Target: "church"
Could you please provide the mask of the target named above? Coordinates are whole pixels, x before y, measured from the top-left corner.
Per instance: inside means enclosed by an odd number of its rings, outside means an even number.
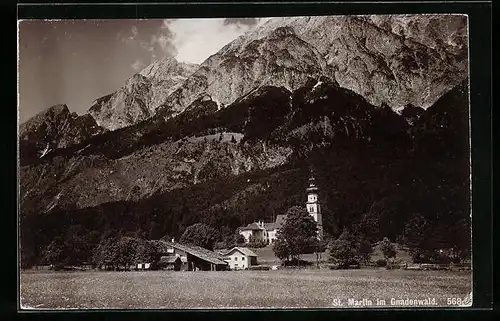
[[[257,241],[262,241],[268,244],[272,244],[276,239],[278,230],[283,225],[287,215],[277,215],[275,222],[269,222],[269,223],[260,221],[251,223],[238,229],[239,234],[243,236],[247,244],[252,240]],[[307,197],[307,201],[305,205],[308,213],[311,215],[317,224],[318,228],[318,239],[323,240],[323,229],[321,209],[319,198],[319,189],[316,185],[314,176],[309,177],[309,185],[306,190]]]

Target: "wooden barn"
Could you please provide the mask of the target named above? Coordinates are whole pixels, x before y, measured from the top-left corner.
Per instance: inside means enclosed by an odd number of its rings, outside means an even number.
[[[185,266],[183,266],[183,264],[182,260],[180,256],[173,256],[169,255],[171,256],[162,256],[159,261],[158,264],[159,269],[168,270],[172,270],[176,271],[185,270]]]
[[[215,271],[228,270],[228,263],[224,260],[224,256],[217,253],[198,246],[181,244],[179,243],[161,240],[159,242],[162,257],[165,263],[172,261],[175,262],[178,260],[172,258],[179,257],[181,262],[180,270],[197,271],[197,270],[208,271]]]

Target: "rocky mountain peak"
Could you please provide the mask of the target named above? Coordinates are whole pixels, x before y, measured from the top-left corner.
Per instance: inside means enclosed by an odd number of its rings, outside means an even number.
[[[191,64],[181,63],[172,57],[166,57],[154,62],[138,73],[131,76],[120,89],[113,93],[97,99],[89,109],[89,114],[93,116],[100,125],[110,130],[114,130],[129,126],[152,117],[156,112],[157,107],[173,92],[196,70],[197,64]]]
[[[179,62],[173,57],[167,56],[162,59],[153,62],[148,66],[138,73],[142,75],[149,79],[161,81],[163,79],[169,76],[180,76],[187,77],[195,71],[198,66],[197,64],[191,64]]]
[[[147,105],[150,95],[151,83],[147,78],[138,74],[136,74],[129,78],[121,88],[114,93],[100,98],[96,100],[89,110],[89,114],[94,118],[99,125],[110,130],[114,130],[131,125],[153,116]]]
[[[214,100],[227,106],[256,87],[268,85],[282,86],[292,91],[303,86],[309,77],[317,78],[323,76],[334,81],[340,86],[351,90],[362,96],[373,105],[379,106],[383,103],[395,111],[408,104],[426,108],[465,77],[467,72],[467,60],[451,53],[432,29],[414,27],[425,22],[416,16],[404,16],[383,24],[369,16],[319,16],[315,17],[294,17],[274,18],[257,28],[236,39],[200,65],[200,69],[194,73],[162,104],[161,109],[166,117],[173,117],[181,112],[203,92],[209,93]],[[391,26],[397,21],[404,22],[410,31],[403,34],[395,32]],[[457,30],[453,39],[460,39],[462,31]],[[430,43],[424,40],[432,37]]]
[[[292,90],[303,86],[309,77],[319,77],[325,74],[333,74],[328,69],[326,62],[312,45],[298,37],[292,28],[286,26],[277,28],[259,38],[254,38],[250,41],[243,41],[246,37],[240,37],[201,64],[199,69],[188,78],[161,106],[161,113],[167,117],[171,117],[180,113],[202,93],[208,93],[217,104],[227,106],[258,87],[270,85],[286,88]]]
[[[28,139],[33,132],[39,127],[46,123],[58,123],[65,120],[70,114],[69,110],[66,104],[57,104],[46,109],[40,112],[30,119],[24,123],[20,124],[19,133],[21,139]]]
[[[181,113],[201,95],[208,94],[218,106],[227,106],[256,88],[269,85],[287,88],[292,91],[304,85],[309,77],[316,79],[322,76],[333,81],[339,86],[354,91],[376,107],[385,104],[395,111],[409,104],[425,109],[465,77],[467,72],[467,57],[463,55],[466,44],[466,16],[450,16],[447,22],[441,22],[434,16],[399,15],[395,16],[330,16],[274,18],[234,40],[199,65],[182,63],[169,56],[154,62],[129,79],[123,88],[112,94],[98,99],[89,111],[99,124],[111,130],[128,126],[157,115],[165,119],[175,117]],[[440,27],[444,29],[443,34],[438,33]]]
[[[279,27],[271,31],[270,35],[268,36],[270,40],[271,39],[276,39],[289,36],[296,35],[294,30],[292,27],[288,26],[282,26],[284,27]]]
[[[24,123],[20,125],[19,132],[19,136],[23,161],[29,161],[35,158],[39,158],[44,156],[55,149],[68,147],[72,145],[78,144],[104,132],[104,128],[100,127],[90,115],[79,116],[75,113],[70,113],[67,104],[58,104],[47,109],[41,112]]]
[[[136,73],[131,77],[127,80],[122,88],[123,89],[130,93],[138,92],[142,90],[148,90],[151,85],[149,79],[146,77],[140,74]]]

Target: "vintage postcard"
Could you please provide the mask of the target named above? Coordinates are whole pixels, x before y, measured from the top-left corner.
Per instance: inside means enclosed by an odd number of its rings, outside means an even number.
[[[18,20],[19,265],[20,310],[99,309],[179,309],[402,308],[463,307],[472,305],[470,140],[469,121],[469,47],[467,15],[417,14],[413,15],[347,15],[256,18],[101,20]]]

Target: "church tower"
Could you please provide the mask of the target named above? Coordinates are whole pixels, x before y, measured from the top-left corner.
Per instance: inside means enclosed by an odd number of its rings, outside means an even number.
[[[318,239],[321,240],[323,239],[323,231],[322,218],[321,209],[318,197],[319,190],[315,183],[315,179],[311,172],[311,176],[309,179],[309,186],[306,190],[307,194],[307,200],[306,207],[308,212],[313,218],[317,222],[318,228]]]

